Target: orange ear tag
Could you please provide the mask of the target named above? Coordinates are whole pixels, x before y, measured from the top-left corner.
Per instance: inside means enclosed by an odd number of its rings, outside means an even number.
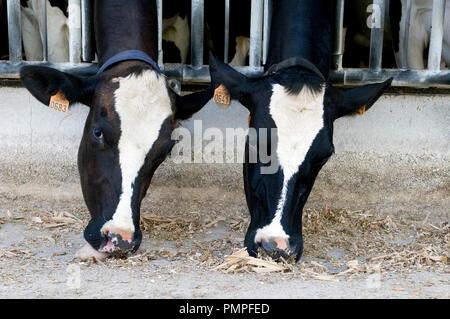
[[[231,102],[231,98],[229,93],[226,87],[222,84],[214,90],[214,100],[220,108],[224,108],[224,109],[228,108]]]
[[[66,98],[63,92],[59,91],[58,92],[58,93],[52,96],[50,100],[49,107],[49,108],[53,109],[57,111],[66,113],[68,111],[69,107],[69,102]]]
[[[366,106],[364,104],[364,106],[353,113],[349,115],[355,116],[359,115],[363,115],[364,114],[366,110]]]
[[[250,114],[248,117],[248,126],[250,129],[251,116]]]

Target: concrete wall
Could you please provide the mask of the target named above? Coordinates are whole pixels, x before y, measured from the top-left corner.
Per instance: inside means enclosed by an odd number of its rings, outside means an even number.
[[[430,211],[448,213],[450,192],[450,129],[450,95],[392,95],[384,95],[375,106],[363,116],[347,117],[336,121],[334,139],[336,154],[321,171],[309,201],[309,205],[360,208],[372,208],[396,211],[413,209],[422,212]],[[17,187],[30,184],[62,187],[69,184],[76,185],[78,181],[76,158],[82,131],[88,110],[86,106],[76,105],[66,114],[54,111],[40,104],[23,88],[2,87],[0,93],[0,187]],[[228,187],[242,188],[241,164],[175,164],[169,159],[158,170],[152,185],[172,183],[182,186],[193,186],[213,184]],[[227,127],[247,127],[248,111],[238,103],[233,103],[229,109],[220,109],[212,102],[191,119],[182,124],[192,130],[194,120],[201,119],[203,128],[217,127],[223,130]],[[79,188],[75,188],[76,196],[80,196]]]

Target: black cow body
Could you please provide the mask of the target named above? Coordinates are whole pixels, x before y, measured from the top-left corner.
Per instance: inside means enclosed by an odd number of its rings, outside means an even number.
[[[182,97],[178,96],[169,89],[165,78],[156,66],[131,58],[110,65],[104,72],[88,78],[81,78],[46,67],[24,67],[21,71],[21,79],[26,88],[41,102],[48,105],[50,97],[61,91],[71,104],[81,102],[90,107],[90,111],[86,121],[78,155],[78,164],[83,195],[91,216],[91,220],[85,230],[84,236],[88,244],[77,255],[82,259],[91,257],[104,258],[110,253],[122,254],[137,250],[143,237],[139,228],[140,204],[147,191],[154,172],[170,151],[174,144],[171,134],[178,120],[186,118],[201,108],[212,96],[211,90]],[[157,61],[157,17],[155,1],[137,0],[128,1],[114,0],[96,0],[95,5],[95,33],[99,67],[123,51],[136,50]]]
[[[302,211],[319,171],[334,152],[333,137],[333,123],[335,119],[353,112],[363,107],[370,108],[391,83],[392,79],[383,83],[368,85],[345,91],[332,87],[327,81],[332,39],[332,9],[328,0],[273,0],[273,16],[270,39],[268,62],[266,68],[270,71],[260,78],[248,78],[211,56],[210,66],[213,85],[225,84],[232,98],[238,99],[251,112],[250,130],[256,133],[255,139],[249,134],[246,145],[246,159],[243,170],[246,199],[251,216],[251,222],[245,238],[245,245],[251,255],[255,255],[259,247],[275,258],[293,256],[298,260],[301,256],[303,247],[302,232]],[[263,156],[265,148],[271,160],[267,162]],[[268,137],[263,136],[266,130]]]

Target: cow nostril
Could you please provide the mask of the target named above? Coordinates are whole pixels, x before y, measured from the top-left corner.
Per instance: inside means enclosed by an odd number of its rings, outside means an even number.
[[[261,248],[262,253],[270,257],[275,260],[282,258],[289,261],[291,257],[295,256],[295,249],[293,249],[287,240],[279,238],[274,238],[267,241],[266,240],[262,240],[258,242]]]
[[[268,252],[269,251],[273,251],[271,250],[277,249],[277,243],[274,241],[264,241],[263,239],[262,244],[262,248]]]

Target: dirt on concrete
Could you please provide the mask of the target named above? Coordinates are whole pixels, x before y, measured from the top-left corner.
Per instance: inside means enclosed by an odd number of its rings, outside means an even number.
[[[299,263],[279,262],[281,271],[264,273],[242,260],[219,270],[230,254],[241,249],[249,218],[242,189],[228,189],[221,187],[152,186],[142,206],[142,226],[144,237],[140,250],[127,259],[108,259],[103,263],[77,261],[74,257],[75,251],[85,244],[81,233],[90,218],[76,183],[66,183],[58,187],[51,187],[26,183],[21,185],[0,184],[0,298],[450,298],[450,270],[448,265],[450,240],[449,214],[392,213],[369,210],[335,209],[331,207],[309,207],[303,215],[305,250]]]

